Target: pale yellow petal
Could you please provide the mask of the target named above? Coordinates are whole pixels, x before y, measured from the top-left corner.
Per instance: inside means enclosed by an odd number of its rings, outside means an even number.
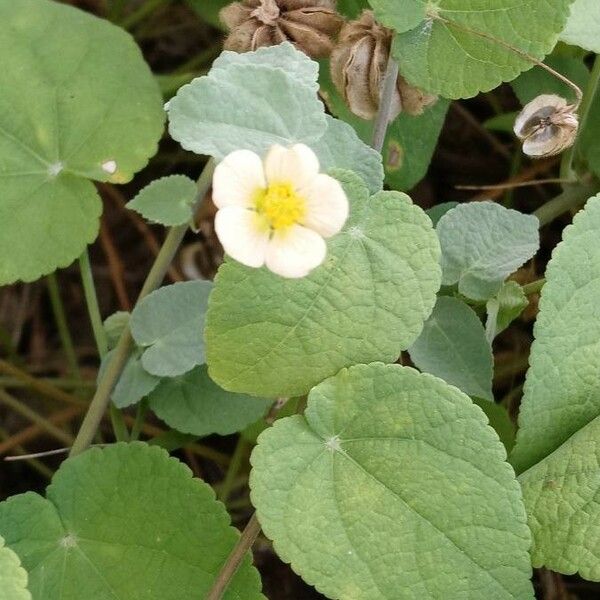
[[[266,188],[266,184],[262,161],[258,155],[248,150],[238,150],[227,155],[216,168],[213,179],[213,201],[218,208],[229,206],[248,207],[252,205],[257,190]]]
[[[215,219],[215,231],[226,253],[239,262],[247,266],[257,268],[264,264],[269,238],[269,230],[261,224],[258,215],[253,211],[235,206],[230,206],[220,209],[217,213]]]
[[[306,213],[302,223],[326,238],[330,237],[338,233],[343,227],[349,215],[349,205],[347,197],[340,183],[335,179],[329,176],[321,174],[316,177],[310,186],[304,191],[304,197],[306,204]]]
[[[278,145],[273,146],[267,155],[265,162],[265,172],[268,183],[291,183],[296,190],[300,190],[310,184],[313,179],[319,174],[319,161],[315,154],[308,146],[301,144],[297,144],[288,149]]]
[[[314,231],[298,225],[294,225],[288,229],[275,232],[268,245],[266,253],[266,266],[273,272],[283,277],[290,278],[299,278],[307,275],[324,261],[327,253],[327,247],[323,238]]]

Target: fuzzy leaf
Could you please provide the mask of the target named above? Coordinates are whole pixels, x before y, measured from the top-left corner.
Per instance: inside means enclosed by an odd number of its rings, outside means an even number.
[[[321,169],[326,170],[337,168],[353,171],[363,179],[371,193],[376,193],[383,188],[384,175],[381,155],[363,142],[350,125],[340,120],[327,116],[327,129],[323,137],[312,147],[321,161]]]
[[[575,0],[571,6],[570,15],[565,28],[560,35],[560,39],[569,44],[575,45],[596,53],[600,53],[600,4],[595,0]]]
[[[251,498],[266,536],[273,540],[277,554],[308,582],[330,598],[360,598],[366,600],[457,600],[467,598],[533,600],[529,554],[530,537],[518,482],[505,460],[506,452],[481,411],[462,392],[436,378],[399,365],[372,364],[349,368],[311,390],[305,415],[283,419],[261,434],[252,456]]]
[[[154,181],[143,189],[127,204],[127,208],[136,211],[149,221],[167,226],[182,225],[192,220],[192,210],[197,194],[197,187],[193,180],[183,175],[172,175]]]
[[[438,0],[429,3],[422,0],[369,0],[381,22],[397,31],[393,52],[399,63],[400,71],[407,80],[419,87],[447,98],[463,98],[475,96],[479,91],[490,91],[502,82],[512,80],[520,73],[531,67],[531,62],[503,44],[515,47],[539,60],[552,50],[566,22],[572,0],[547,0],[541,3],[528,0],[494,0],[493,6],[486,0]]]
[[[494,298],[488,300],[486,307],[488,318],[488,324],[485,328],[490,330],[490,339],[492,339],[501,332],[505,330],[523,311],[529,305],[529,301],[522,288],[516,281],[508,281],[503,284],[501,288]]]
[[[403,194],[396,192],[382,192],[371,197],[362,181],[353,173],[339,172],[338,176],[344,187],[351,204],[351,214],[343,232],[329,240],[327,261],[305,278],[294,280],[279,277],[265,269],[251,269],[229,259],[220,269],[210,298],[205,335],[210,376],[223,388],[233,391],[267,397],[304,395],[312,387],[344,366],[376,360],[392,362],[416,339],[432,309],[440,282],[439,246],[429,218]]]
[[[95,448],[63,463],[47,490],[46,498],[31,492],[15,496],[0,504],[0,531],[9,546],[18,554],[29,573],[30,587],[34,600],[117,600],[181,600],[185,598],[205,597],[225,560],[239,537],[222,504],[215,501],[213,492],[207,484],[193,478],[190,470],[159,448],[140,443],[125,444],[119,443],[102,450]],[[224,597],[230,599],[261,600],[259,576],[247,555]]]
[[[535,339],[530,354],[530,368],[528,372],[519,417],[519,429],[516,446],[511,459],[518,472],[525,470],[550,454],[579,430],[600,415],[600,321],[598,313],[598,298],[600,294],[600,195],[589,201],[585,209],[576,216],[573,224],[565,230],[562,242],[556,247],[546,272],[547,281],[542,290],[539,313],[534,330]]]
[[[0,55],[4,58],[0,75],[0,221],[3,231],[0,237],[0,285],[20,279],[30,281],[71,263],[97,235],[102,204],[90,179],[120,183],[130,180],[155,151],[162,132],[164,117],[159,90],[133,39],[121,29],[72,7],[44,0],[20,0],[0,3]]]
[[[288,45],[274,47],[270,53],[262,52],[258,55],[266,60],[254,61],[242,54],[229,53],[224,60],[206,76],[198,78],[180,89],[176,96],[168,102],[169,128],[171,136],[187,150],[221,159],[234,150],[248,149],[262,155],[274,144],[290,145],[299,141],[310,145],[323,135],[327,126],[322,104],[315,93],[314,88],[306,84],[296,75],[288,73],[280,68],[281,59],[289,56],[290,50]],[[293,49],[296,65],[306,63],[305,69],[313,68],[310,59],[298,51]]]
[[[27,588],[28,578],[27,572],[21,565],[19,558],[10,548],[6,547],[4,539],[0,536],[0,600],[31,600],[32,598]]]
[[[142,300],[133,311],[130,322],[132,336],[139,346],[146,348],[141,360],[144,369],[153,375],[174,377],[180,375],[205,362],[203,336],[204,320],[209,294],[212,288],[212,283],[208,281],[191,281],[166,286],[154,292]]]
[[[493,401],[492,387],[493,363],[491,348],[486,338],[484,327],[474,311],[462,301],[451,297],[439,297],[432,314],[426,322],[420,336],[408,350],[414,364],[422,371],[430,373],[459,388],[468,395]]]
[[[536,253],[539,247],[539,223],[536,217],[527,215],[491,202],[475,202],[460,205],[446,213],[440,220],[436,228],[442,249],[443,285],[458,284],[458,289],[461,294],[476,300],[487,300],[499,291],[504,280]]]
[[[264,415],[273,401],[227,392],[217,385],[209,378],[206,365],[202,365],[179,377],[163,380],[150,395],[148,399],[150,407],[161,420],[171,427],[179,431],[200,437],[212,434],[227,435],[240,431]]]

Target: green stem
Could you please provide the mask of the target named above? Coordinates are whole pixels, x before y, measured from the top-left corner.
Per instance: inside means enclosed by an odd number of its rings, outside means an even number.
[[[599,188],[598,184],[585,184],[581,185],[570,185],[565,187],[563,193],[544,204],[532,213],[539,219],[541,227],[551,222],[558,217],[572,209],[578,208],[586,202],[589,198],[597,193]]]
[[[241,468],[248,451],[248,442],[240,435],[230,463],[221,487],[220,493],[218,495],[219,499],[226,505],[233,488],[235,480]]]
[[[51,273],[47,278],[47,285],[51,304],[54,317],[61,341],[62,346],[68,363],[70,372],[74,377],[79,378],[80,374],[79,368],[72,338],[68,326],[63,303],[60,294],[56,273]]]
[[[131,440],[136,441],[139,439],[140,435],[148,409],[148,401],[144,398],[138,403],[137,410],[135,420],[132,428],[131,435]]]
[[[382,152],[388,127],[390,123],[390,116],[391,106],[397,82],[399,69],[397,63],[390,52],[385,75],[379,109],[373,131],[372,147],[378,152]]]
[[[565,179],[572,179],[575,175],[573,171],[573,164],[581,138],[581,133],[584,132],[590,115],[590,109],[592,105],[598,89],[600,81],[600,56],[596,56],[595,62],[586,87],[583,96],[579,111],[579,134],[574,143],[563,155],[561,162],[560,173],[560,178]]]
[[[94,282],[88,251],[86,249],[79,259],[80,272],[89,316],[98,352],[101,360],[105,357],[108,351],[108,342],[99,307],[99,304]],[[122,413],[111,402],[110,407],[110,416],[113,429],[117,441],[127,441],[129,438],[129,433],[125,424]]]
[[[89,447],[98,428],[109,403],[111,394],[128,360],[133,344],[130,330],[127,326],[122,334],[101,378],[99,384],[71,450],[70,456],[78,455]],[[171,228],[155,261],[148,275],[138,298],[138,302],[160,286],[173,259],[188,229],[188,224]],[[212,158],[206,165],[198,181],[198,190],[195,203],[195,213],[210,187],[215,166]]]
[[[256,515],[256,513],[254,513],[245,528],[214,583],[212,588],[205,600],[220,600],[223,595],[245,556],[260,533],[261,527]]]
[[[141,21],[143,20],[153,12],[161,5],[163,4],[164,0],[145,0],[141,3],[139,8],[131,13],[121,21],[120,25],[125,29],[131,29]]]

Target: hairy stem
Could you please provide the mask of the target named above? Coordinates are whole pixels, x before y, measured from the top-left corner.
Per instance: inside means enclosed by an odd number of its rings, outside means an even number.
[[[206,598],[206,600],[220,600],[240,565],[243,559],[254,543],[260,532],[261,528],[257,518],[256,513],[254,513],[242,533],[236,545],[229,556],[223,568],[214,583],[212,588]]]
[[[388,127],[390,123],[390,118],[391,106],[398,78],[398,65],[390,52],[383,84],[382,94],[379,109],[373,131],[372,147],[379,152],[382,152]]]
[[[598,184],[585,184],[581,185],[571,185],[565,188],[563,193],[544,204],[532,213],[540,220],[540,227],[544,226],[571,209],[578,208],[586,202],[589,198],[597,193],[599,188]]]
[[[70,456],[78,455],[89,447],[98,428],[110,401],[110,395],[120,376],[129,358],[133,344],[130,329],[126,327],[119,340],[112,356],[99,382],[98,387],[71,450]],[[138,303],[146,296],[160,286],[173,259],[188,229],[188,224],[171,228],[155,261],[145,281],[137,301]],[[206,165],[198,181],[198,189],[196,197],[194,214],[210,187],[215,164],[212,158]]]

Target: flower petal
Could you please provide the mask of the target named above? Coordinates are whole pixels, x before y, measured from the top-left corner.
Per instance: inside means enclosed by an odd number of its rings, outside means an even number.
[[[306,203],[306,214],[303,220],[303,224],[326,238],[333,236],[341,230],[347,220],[349,212],[349,205],[347,197],[340,183],[335,179],[321,173],[304,192],[304,196]]]
[[[288,182],[292,184],[297,191],[310,184],[313,179],[318,175],[320,166],[318,159],[314,152],[307,146],[303,144],[297,144],[288,149],[278,145],[273,146],[268,153],[265,159],[265,171],[268,183]]]
[[[273,272],[283,277],[290,278],[299,278],[307,275],[324,261],[327,253],[327,247],[323,238],[313,231],[299,225],[294,225],[288,229],[275,232],[268,245],[266,255],[266,266]]]
[[[215,217],[215,231],[226,253],[239,262],[247,266],[257,268],[264,264],[266,252],[269,241],[270,232],[260,221],[260,217],[253,211],[235,206],[229,206],[219,210]]]
[[[238,150],[227,155],[216,168],[213,178],[213,201],[218,208],[223,208],[227,206],[237,206],[248,207],[252,205],[253,199],[257,190],[266,188],[266,183],[261,158],[256,154],[247,150]]]

